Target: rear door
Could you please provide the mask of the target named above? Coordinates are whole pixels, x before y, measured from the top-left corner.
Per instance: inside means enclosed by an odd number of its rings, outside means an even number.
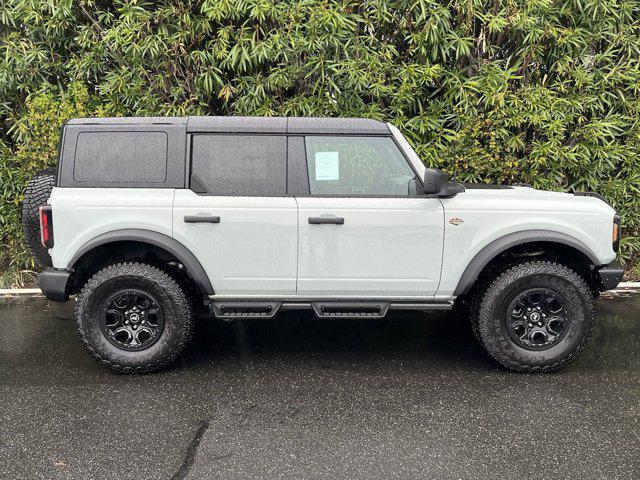
[[[297,245],[297,210],[295,198],[286,194],[286,135],[246,134],[211,134],[192,134],[191,141],[190,189],[175,190],[173,228],[174,237],[195,254],[207,272],[217,295],[292,295],[296,293]]]
[[[392,138],[384,136],[306,136],[304,140],[310,194],[298,196],[299,250],[297,293],[302,296],[343,297],[433,297],[438,287],[442,260],[444,211],[441,202],[436,198],[428,198],[421,194],[421,183]]]

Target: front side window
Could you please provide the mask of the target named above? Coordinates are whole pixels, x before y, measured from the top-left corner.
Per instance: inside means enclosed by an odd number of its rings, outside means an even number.
[[[194,184],[202,186],[209,195],[232,196],[281,196],[286,194],[286,137],[282,135],[238,135],[218,134],[206,135],[193,135],[192,146],[191,184],[193,189]]]
[[[404,196],[415,195],[416,187],[415,174],[391,138],[387,137],[325,136],[306,136],[305,142],[309,176],[310,193],[314,195],[375,196],[375,195]]]

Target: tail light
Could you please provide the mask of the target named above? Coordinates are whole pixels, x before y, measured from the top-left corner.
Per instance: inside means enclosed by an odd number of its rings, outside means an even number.
[[[620,218],[617,214],[616,216],[615,214],[614,219],[612,235],[612,247],[615,252],[619,251],[620,237]]]
[[[52,219],[52,209],[50,205],[40,206],[39,212],[40,222],[40,227],[41,241],[42,245],[46,248],[52,248],[54,244],[53,230]]]

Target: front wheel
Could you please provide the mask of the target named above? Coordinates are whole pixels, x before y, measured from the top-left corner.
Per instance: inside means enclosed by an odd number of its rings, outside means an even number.
[[[487,352],[502,365],[514,371],[529,372],[553,371],[563,367],[580,354],[591,336],[594,324],[594,311],[592,295],[589,288],[581,276],[566,266],[548,261],[535,261],[519,264],[505,271],[488,287],[477,307],[477,330],[480,341]]]
[[[166,273],[150,265],[138,263],[123,263],[106,267],[92,276],[84,286],[77,299],[76,318],[78,333],[92,355],[101,363],[119,372],[149,372],[159,370],[171,363],[182,351],[191,336],[193,323],[193,310],[188,297],[176,281]]]

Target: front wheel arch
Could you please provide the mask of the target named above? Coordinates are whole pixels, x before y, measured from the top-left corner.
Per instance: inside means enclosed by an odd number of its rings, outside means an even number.
[[[509,234],[492,241],[476,254],[466,267],[457,285],[453,295],[460,296],[468,294],[472,289],[483,272],[493,263],[506,253],[512,250],[528,246],[534,247],[539,244],[543,244],[551,251],[555,249],[571,252],[581,265],[582,274],[587,278],[590,271],[590,266],[599,264],[598,257],[589,247],[579,240],[564,233],[546,230],[527,230]]]

